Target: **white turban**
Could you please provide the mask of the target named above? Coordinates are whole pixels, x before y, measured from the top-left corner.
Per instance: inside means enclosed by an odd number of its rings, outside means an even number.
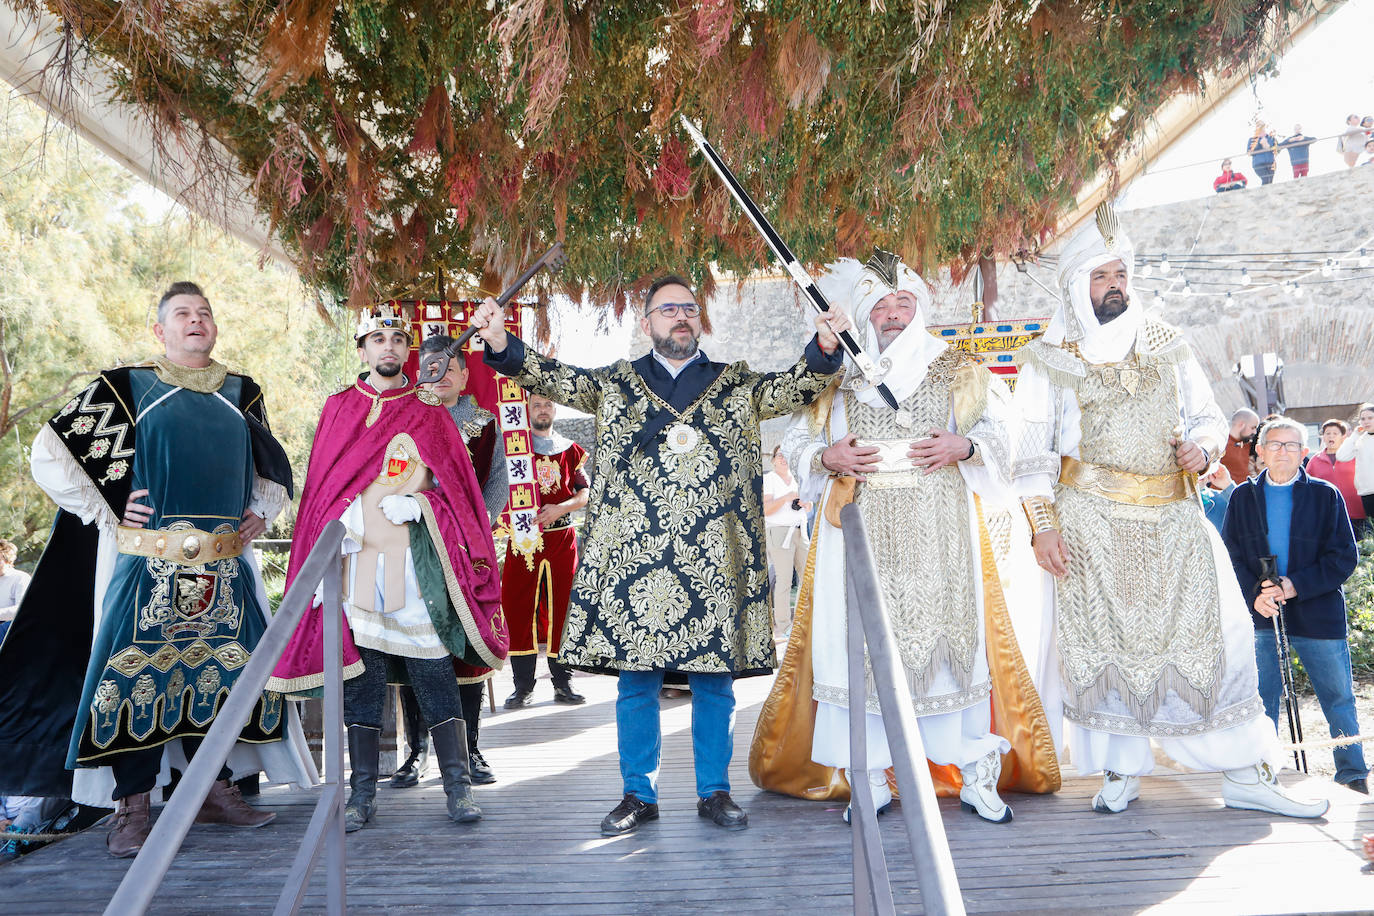
[[[948,347],[927,331],[924,310],[932,303],[928,285],[916,272],[889,253],[876,250],[874,256],[865,265],[852,258],[843,258],[827,266],[825,275],[818,280],[818,287],[828,300],[844,306],[849,310],[865,351],[886,373],[883,380],[899,403],[914,392],[924,378],[929,364]],[[903,290],[915,296],[917,306],[912,321],[885,349],[880,351],[878,333],[870,321],[872,310],[887,295]],[[874,387],[862,387],[855,391],[856,398],[867,405],[878,406],[884,403]],[[859,372],[847,356],[849,378]]]
[[[1069,342],[1077,344],[1080,353],[1087,362],[1096,364],[1120,362],[1130,352],[1143,319],[1143,308],[1134,295],[1131,287],[1134,265],[1133,246],[1119,226],[1108,204],[1098,207],[1096,220],[1073,237],[1065,246],[1059,257],[1058,283],[1061,291],[1061,301],[1044,334],[1044,342],[1058,346]],[[1105,324],[1098,323],[1090,297],[1091,274],[1094,269],[1118,260],[1123,261],[1127,274],[1126,294],[1127,308],[1121,315]]]

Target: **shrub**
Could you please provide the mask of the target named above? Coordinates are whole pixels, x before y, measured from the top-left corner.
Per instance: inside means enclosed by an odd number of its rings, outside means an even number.
[[[1349,642],[1353,672],[1357,680],[1374,677],[1374,536],[1368,536],[1360,542],[1360,560],[1355,571],[1344,586],[1349,626]]]

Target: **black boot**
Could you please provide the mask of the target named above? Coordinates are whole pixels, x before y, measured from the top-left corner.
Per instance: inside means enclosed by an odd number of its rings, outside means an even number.
[[[410,746],[410,752],[404,763],[390,778],[390,786],[397,788],[416,787],[428,764],[428,736],[423,732],[415,736],[414,741]]]
[[[503,704],[506,709],[518,709],[531,705],[536,676],[536,664],[538,656],[534,654],[523,654],[521,655],[510,655],[508,659],[513,677],[515,689]]]
[[[466,726],[462,719],[453,718],[441,723],[430,730],[434,749],[448,801],[449,817],[460,823],[476,822],[482,818],[482,812],[473,799],[471,789],[472,783],[466,737]]]
[[[585,697],[575,692],[571,686],[571,670],[554,659],[548,659],[548,666],[554,688],[554,701],[561,704],[572,705],[579,705],[586,703]]]
[[[471,775],[473,785],[482,785],[496,783],[496,778],[479,749],[479,739],[480,719],[486,682],[459,685],[459,692],[465,722]]]
[[[400,691],[401,709],[404,721],[405,732],[410,749],[409,756],[390,778],[391,787],[401,788],[417,786],[422,775],[427,768],[428,758],[428,735],[423,726],[418,702],[411,687],[402,687]]]
[[[376,786],[378,774],[381,729],[359,725],[352,725],[347,728],[351,770],[350,781],[350,793],[344,812],[346,832],[353,832],[364,826],[374,815],[376,808]]]

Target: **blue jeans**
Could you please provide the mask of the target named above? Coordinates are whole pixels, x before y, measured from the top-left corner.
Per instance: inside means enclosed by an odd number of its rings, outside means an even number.
[[[660,767],[661,747],[659,696],[665,672],[661,671],[623,671],[619,673],[616,712],[620,765],[625,794],[633,794],[646,803],[657,804],[657,780]],[[735,703],[732,678],[729,674],[693,674],[687,675],[692,697],[692,734],[697,793],[702,799],[717,791],[729,791],[728,768],[732,754]]]
[[[1324,639],[1290,636],[1289,643],[1301,661],[1312,684],[1330,729],[1331,737],[1359,735],[1353,690],[1351,660],[1347,641],[1342,639]],[[1260,694],[1267,714],[1278,726],[1283,683],[1279,671],[1276,633],[1272,630],[1256,630],[1255,639]],[[1333,749],[1337,783],[1345,784],[1368,777],[1361,744],[1355,744]]]

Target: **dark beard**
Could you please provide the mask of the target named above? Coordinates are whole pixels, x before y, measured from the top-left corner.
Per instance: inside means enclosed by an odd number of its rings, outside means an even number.
[[[392,378],[400,374],[403,366],[399,363],[387,366],[379,366],[374,371],[380,376],[384,378]]]
[[[534,420],[531,420],[531,427],[532,431],[540,433],[546,433],[551,429],[552,421],[543,422]]]
[[[655,350],[666,359],[682,360],[689,358],[695,355],[698,349],[698,340],[694,337],[684,343],[678,343],[672,335],[679,328],[675,327],[669,331],[667,336],[659,337],[651,332],[651,337]]]
[[[1100,301],[1094,300],[1093,305],[1094,312],[1099,324],[1106,324],[1123,314],[1129,304],[1126,297],[1120,292],[1114,290],[1106,293]]]

